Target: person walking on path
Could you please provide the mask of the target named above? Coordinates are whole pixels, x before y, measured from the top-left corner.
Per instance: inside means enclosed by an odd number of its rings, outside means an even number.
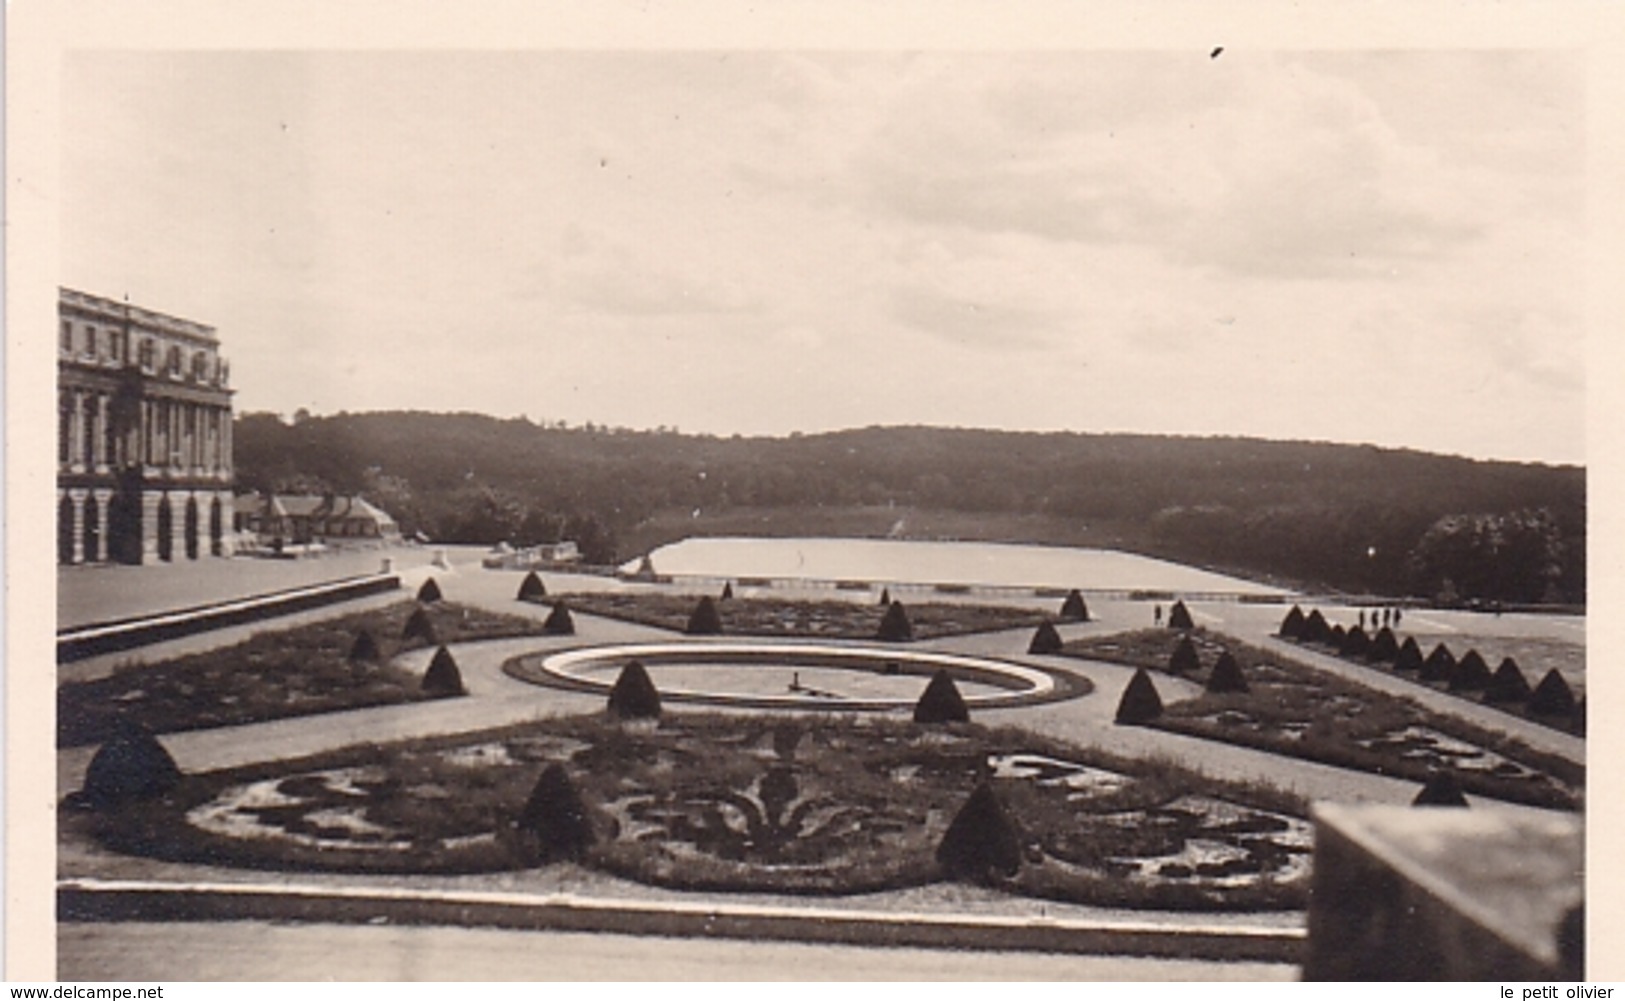
[[[1159,602],[1159,604],[1154,605],[1154,625],[1160,627],[1162,620],[1162,610]]]

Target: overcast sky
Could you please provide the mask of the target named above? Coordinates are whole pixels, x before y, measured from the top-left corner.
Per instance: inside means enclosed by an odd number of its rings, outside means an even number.
[[[1309,53],[1205,50],[1154,53],[910,54],[678,53],[71,53],[63,67],[62,283],[216,325],[238,389],[238,411],[470,410],[551,420],[753,435],[895,423],[1331,439],[1505,458],[1584,462],[1585,76],[1561,53]]]

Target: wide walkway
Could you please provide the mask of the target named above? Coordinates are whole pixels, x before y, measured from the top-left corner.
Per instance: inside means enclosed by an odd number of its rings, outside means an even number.
[[[1286,964],[944,949],[884,948],[729,939],[638,937],[592,933],[523,931],[481,928],[298,924],[246,921],[213,923],[68,923],[59,930],[59,980],[171,981],[183,970],[185,980],[260,981],[327,979],[382,981],[806,981],[1055,981],[1296,980],[1297,968]]]

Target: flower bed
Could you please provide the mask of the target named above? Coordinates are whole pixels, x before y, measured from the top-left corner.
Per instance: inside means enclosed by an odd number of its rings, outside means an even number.
[[[420,678],[389,665],[389,657],[413,644],[400,639],[404,624],[415,609],[422,606],[440,643],[541,633],[538,622],[443,602],[425,606],[404,602],[381,609],[356,613],[288,629],[263,632],[233,646],[152,664],[132,664],[98,680],[62,684],[58,690],[57,746],[72,746],[105,741],[118,718],[130,719],[157,733],[232,725],[339,710],[400,703],[432,697],[420,692]],[[362,629],[373,635],[381,654],[377,662],[351,662],[348,654]]]
[[[531,868],[540,863],[534,842],[518,821],[542,770],[561,764],[580,794],[595,841],[578,861],[591,868],[662,887],[714,891],[843,894],[918,886],[946,878],[935,849],[977,784],[988,781],[1018,833],[1022,861],[1014,875],[988,875],[989,882],[1012,893],[1107,905],[1208,909],[1299,909],[1305,903],[1311,838],[1302,802],[1268,787],[1226,784],[1171,765],[1121,760],[1005,729],[964,725],[924,728],[891,721],[684,714],[650,725],[620,725],[598,716],[540,722],[475,735],[351,749],[305,760],[186,777],[172,794],[103,813],[65,812],[63,818],[120,851],[198,862],[291,870],[452,873]]]
[[[874,639],[887,609],[881,606],[855,602],[794,600],[764,597],[732,598],[714,603],[726,634],[851,639]],[[684,631],[702,594],[585,592],[547,598],[549,604],[562,599],[570,609],[678,631]],[[906,604],[906,614],[916,640],[1008,629],[1034,627],[1047,618],[1043,613],[1019,608],[955,603]]]
[[[1549,808],[1575,809],[1584,785],[1584,767],[1556,755],[1539,752],[1508,736],[1430,710],[1413,701],[1377,691],[1198,628],[1189,632],[1202,665],[1197,673],[1180,676],[1204,682],[1222,649],[1228,649],[1242,666],[1248,692],[1208,693],[1170,705],[1147,726],[1249,746],[1310,760],[1423,782],[1436,771],[1454,772],[1467,792]],[[1084,639],[1067,644],[1064,654],[1086,659],[1114,661],[1165,673],[1182,633],[1170,630],[1144,630]]]

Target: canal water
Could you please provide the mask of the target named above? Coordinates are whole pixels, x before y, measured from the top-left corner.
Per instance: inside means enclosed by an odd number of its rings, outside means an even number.
[[[648,555],[655,573],[677,577],[754,578],[774,580],[900,582],[920,584],[1130,591],[1219,592],[1242,594],[1281,594],[1283,589],[1157,559],[1113,550],[994,543],[818,538],[714,538],[692,538],[658,548]],[[641,560],[633,560],[622,568],[629,573],[638,570]]]

